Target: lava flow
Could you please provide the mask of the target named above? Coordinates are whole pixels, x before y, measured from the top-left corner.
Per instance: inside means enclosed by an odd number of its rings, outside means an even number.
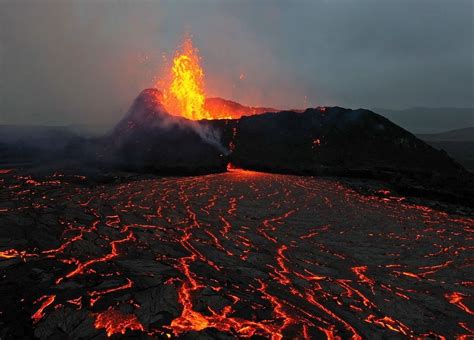
[[[332,179],[277,175],[233,169],[228,173],[186,178],[154,178],[135,176],[133,180],[118,178],[92,186],[86,177],[55,174],[51,176],[24,176],[15,171],[0,174],[4,186],[0,194],[0,241],[0,265],[2,276],[0,282],[0,333],[10,338],[35,337],[42,339],[57,338],[106,338],[110,336],[131,338],[192,337],[222,338],[229,337],[282,339],[411,337],[416,338],[468,338],[473,336],[472,242],[474,219],[450,214],[410,203],[396,196],[363,195],[353,190],[348,183]]]

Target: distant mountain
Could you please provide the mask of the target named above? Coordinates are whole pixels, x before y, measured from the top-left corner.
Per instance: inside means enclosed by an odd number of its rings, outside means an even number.
[[[43,150],[53,151],[62,150],[71,144],[82,140],[82,137],[67,127],[63,126],[47,126],[25,125],[0,125],[0,145],[12,145],[19,149],[33,153]]]
[[[436,149],[443,150],[449,155],[461,163],[468,170],[474,171],[474,127],[470,127],[468,128],[460,129],[434,134],[418,134],[417,136]]]
[[[0,125],[0,164],[8,164],[45,163],[55,159],[64,159],[73,155],[76,157],[80,156],[80,148],[87,144],[85,138],[79,135],[67,127],[61,126],[12,125]]]
[[[419,107],[402,110],[395,110],[380,108],[374,108],[373,110],[389,119],[396,124],[416,134],[431,134],[474,126],[474,108],[434,108]]]
[[[467,127],[469,128],[458,129],[439,133],[431,134],[416,134],[421,139],[427,141],[446,141],[457,142],[474,141],[474,127]]]
[[[52,126],[30,125],[0,125],[0,142],[7,143],[13,143],[23,141],[28,141],[34,143],[40,143],[44,141],[48,141],[53,140],[53,144],[60,139],[70,138],[76,135],[65,126]]]

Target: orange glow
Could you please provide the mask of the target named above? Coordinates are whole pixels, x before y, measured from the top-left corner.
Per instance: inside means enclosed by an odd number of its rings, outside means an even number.
[[[20,258],[25,259],[23,258],[29,257],[36,256],[36,254],[32,254],[28,253],[25,251],[19,251],[15,249],[7,249],[9,250],[1,251],[0,252],[0,259],[5,259]],[[8,211],[6,210],[0,210],[1,211]]]
[[[120,286],[106,289],[99,291],[93,291],[88,294],[92,297],[97,296],[102,296],[102,295],[130,288],[133,286],[133,282],[128,278],[127,279],[127,283]]]
[[[247,170],[240,168],[236,166],[231,163],[228,163],[227,166],[227,172],[238,175],[256,175],[265,174],[262,172],[250,170]]]
[[[9,259],[19,257],[21,253],[14,249],[10,249],[5,251],[0,251],[0,258]]]
[[[445,294],[446,299],[451,303],[455,305],[469,314],[474,315],[474,311],[470,309],[467,305],[463,303],[463,299],[467,296],[463,294],[458,292],[451,292],[453,293],[449,293]]]
[[[164,89],[163,96],[163,103],[167,111],[173,114],[182,116],[193,120],[208,119],[212,118],[209,112],[204,109],[205,97],[204,88],[204,73],[200,65],[200,60],[197,49],[193,46],[191,38],[187,36],[182,45],[182,50],[177,53],[173,61],[171,71],[171,81],[168,87]]]
[[[468,321],[474,314],[474,307],[469,289],[474,286],[474,281],[468,279],[469,263],[459,261],[469,249],[460,242],[471,229],[474,219],[450,215],[422,206],[392,200],[385,204],[382,200],[395,194],[385,189],[378,190],[375,196],[361,195],[346,184],[309,177],[280,175],[239,169],[240,164],[228,163],[228,173],[188,178],[129,181],[115,185],[113,190],[104,186],[91,188],[64,178],[64,196],[77,211],[77,215],[61,215],[58,220],[63,230],[53,248],[1,249],[0,264],[5,270],[5,282],[15,282],[18,265],[51,266],[50,281],[62,285],[49,287],[40,284],[35,292],[18,293],[18,305],[29,313],[31,331],[49,329],[55,319],[74,313],[84,315],[99,337],[160,338],[182,338],[220,334],[229,338],[306,339],[318,338],[359,340],[367,336],[446,339],[450,338],[469,339],[473,331]],[[386,205],[392,206],[378,215],[390,219],[387,229],[357,229],[367,240],[389,242],[375,253],[382,261],[373,263],[368,257],[355,262],[349,252],[358,248],[337,249],[334,234],[344,241],[352,238],[353,223],[340,223],[334,218],[314,218],[325,209],[338,212],[348,208],[362,217],[375,210],[386,209]],[[49,205],[58,195],[50,195],[54,180],[12,175],[3,187],[13,192],[5,198],[20,202],[8,208],[12,218],[26,209],[31,214],[32,204]],[[391,310],[422,302],[428,294],[453,316],[441,325],[435,323],[417,324],[412,317],[418,311],[392,314]],[[139,295],[145,290],[152,289],[158,280],[168,287],[163,296],[153,293],[146,299],[169,298],[169,317],[156,321]],[[401,241],[410,250],[418,248],[418,261],[407,261],[399,254]],[[146,256],[146,265],[136,265],[133,260],[140,252]],[[326,263],[337,263],[337,271],[325,270]],[[443,283],[453,269],[462,273]],[[0,312],[0,317],[12,316],[7,308]],[[131,223],[136,216],[140,216],[139,223]],[[232,140],[239,136],[235,127]],[[157,250],[154,244],[167,245]],[[417,241],[412,235],[424,235]],[[264,274],[250,272],[250,267]],[[413,224],[405,228],[405,220]],[[263,214],[247,213],[258,210]]]
[[[404,335],[409,335],[411,331],[410,330],[407,326],[402,323],[387,316],[386,316],[382,318],[377,318],[375,315],[371,314],[365,319],[366,322],[375,324],[381,327],[390,329],[392,331],[401,333]]]
[[[212,119],[237,119],[243,116],[255,115],[260,113],[277,111],[276,109],[260,107],[244,106],[237,103],[219,98],[207,98],[205,91],[205,74],[200,64],[200,58],[198,49],[194,47],[191,38],[187,36],[181,46],[181,49],[177,51],[170,67],[168,78],[159,82],[157,86],[162,87],[162,103],[168,113],[193,120]],[[239,77],[239,80],[243,80],[245,76],[242,72]]]
[[[34,323],[36,323],[42,319],[45,316],[44,311],[47,307],[53,303],[56,297],[56,295],[50,295],[48,296],[43,296],[36,301],[38,302],[43,301],[43,302],[38,310],[31,317]]]
[[[120,312],[109,307],[109,309],[103,312],[96,315],[96,319],[94,325],[96,329],[105,328],[108,338],[114,334],[118,333],[125,334],[128,329],[140,331],[144,331],[143,325],[138,321],[137,317],[133,314],[124,314]]]

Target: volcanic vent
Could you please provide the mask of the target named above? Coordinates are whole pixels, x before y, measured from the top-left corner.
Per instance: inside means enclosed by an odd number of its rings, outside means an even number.
[[[207,98],[204,89],[204,72],[200,65],[199,50],[193,46],[191,37],[186,37],[179,51],[177,51],[172,63],[169,73],[157,83],[157,87],[164,89],[160,99],[166,111],[174,115],[181,116],[190,120],[217,119],[237,119],[243,116],[247,116],[267,112],[273,112],[278,110],[271,108],[254,107],[244,106],[238,103],[220,98]]]
[[[422,191],[433,191],[468,199],[473,196],[472,176],[443,152],[434,149],[408,132],[376,113],[363,109],[353,110],[336,107],[321,107],[302,110],[281,111],[271,108],[251,107],[220,98],[206,98],[204,90],[204,72],[200,66],[198,52],[188,37],[175,57],[168,78],[160,83],[164,90],[150,89],[144,90],[137,98],[126,116],[116,127],[110,137],[107,154],[110,160],[126,168],[176,174],[200,174],[226,171],[226,165],[231,164],[242,168],[272,172],[314,175],[337,175],[363,177],[390,180],[402,188],[422,187]]]

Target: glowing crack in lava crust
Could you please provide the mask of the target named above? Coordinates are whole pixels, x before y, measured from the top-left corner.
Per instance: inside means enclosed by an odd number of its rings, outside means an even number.
[[[340,180],[270,174],[234,169],[228,173],[186,178],[138,178],[89,186],[87,177],[58,174],[43,177],[2,172],[0,178],[4,189],[0,193],[0,239],[11,239],[7,247],[0,248],[2,275],[0,282],[0,328],[18,339],[21,333],[42,339],[61,338],[66,334],[71,338],[141,337],[159,338],[203,336],[208,338],[247,337],[258,336],[271,339],[389,338],[394,337],[467,339],[473,336],[472,236],[474,219],[450,214],[412,203],[385,190],[379,195],[362,195]]]

